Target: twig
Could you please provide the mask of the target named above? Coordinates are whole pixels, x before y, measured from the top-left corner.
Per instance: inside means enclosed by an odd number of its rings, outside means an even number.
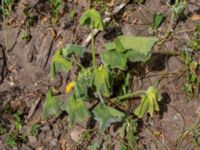
[[[129,2],[129,0],[127,2],[120,5],[114,8],[113,13],[112,11],[112,15],[115,15],[119,13]],[[89,34],[86,39],[82,44],[83,47],[87,47],[91,41],[92,39],[92,34]],[[107,17],[103,19],[103,23],[109,23],[111,21],[111,17]],[[94,36],[96,36],[100,31],[96,29],[94,29],[93,32]]]
[[[160,139],[156,137],[151,129],[146,125],[145,124],[146,129],[150,132],[149,133],[153,134],[152,135],[155,139],[165,150],[169,150],[170,149],[166,146],[168,145],[166,145],[160,141]]]
[[[33,115],[34,114],[37,107],[41,100],[41,98],[38,98],[32,106],[28,114],[27,119],[29,120]]]

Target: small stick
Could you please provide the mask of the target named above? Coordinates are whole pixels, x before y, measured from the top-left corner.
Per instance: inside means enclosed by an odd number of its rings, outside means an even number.
[[[120,5],[114,8],[113,13],[112,11],[112,15],[115,15],[121,11],[129,2],[129,0],[127,2]],[[89,34],[86,39],[82,44],[83,47],[87,47],[91,41],[92,37],[92,34]],[[111,21],[111,17],[107,17],[103,19],[103,23],[109,23]],[[96,29],[94,29],[93,32],[94,36],[96,36],[100,31]]]
[[[39,104],[41,100],[41,98],[38,98],[32,106],[28,114],[27,118],[28,120],[32,117],[35,112],[37,107]]]

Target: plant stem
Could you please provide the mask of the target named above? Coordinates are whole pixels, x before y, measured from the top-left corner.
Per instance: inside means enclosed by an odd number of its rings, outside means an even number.
[[[94,43],[95,45],[94,36],[94,31],[92,26],[91,33],[92,38],[91,42],[92,56],[92,61],[94,69],[96,70],[97,66],[96,63],[95,50]]]
[[[147,93],[146,92],[145,90],[142,90],[138,91],[131,93],[121,96],[116,97],[110,100],[113,101],[120,101],[128,98],[137,96],[143,94]]]

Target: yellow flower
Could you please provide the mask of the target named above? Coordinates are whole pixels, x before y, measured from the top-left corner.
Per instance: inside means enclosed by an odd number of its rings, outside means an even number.
[[[66,93],[72,92],[71,91],[75,85],[75,81],[73,81],[69,83],[66,85]]]

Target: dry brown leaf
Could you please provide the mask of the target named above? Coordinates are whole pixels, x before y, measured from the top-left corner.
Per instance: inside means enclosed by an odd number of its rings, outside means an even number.
[[[200,20],[200,15],[194,14],[191,18],[191,20],[195,21],[196,20]]]

